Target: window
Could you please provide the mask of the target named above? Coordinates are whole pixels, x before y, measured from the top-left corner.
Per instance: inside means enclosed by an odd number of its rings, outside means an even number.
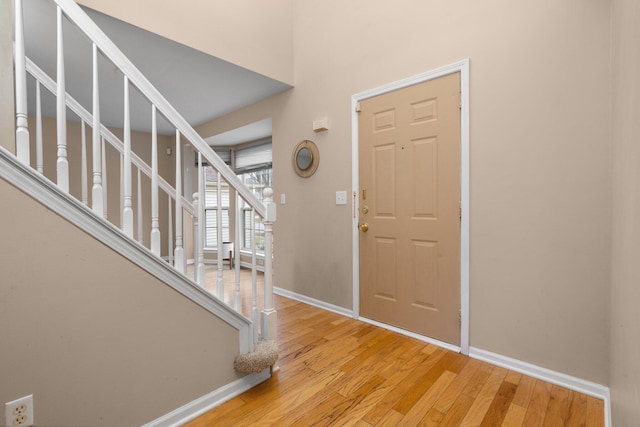
[[[207,165],[204,169],[205,191],[205,247],[210,248],[216,248],[218,241],[217,217],[218,213],[217,208],[217,172]],[[223,242],[230,242],[229,199],[229,185],[224,181],[221,182],[222,204],[222,238]]]
[[[241,181],[248,187],[258,200],[262,201],[264,188],[272,186],[271,143],[267,142],[236,150],[222,151],[217,152],[225,162],[230,162],[232,158],[235,159],[236,172]],[[217,173],[211,166],[204,166],[205,201],[204,205],[205,249],[216,249],[218,244],[217,213]],[[235,213],[230,212],[230,188],[227,182],[222,180],[221,185],[222,201],[221,205],[222,237],[222,242],[229,242],[235,239],[235,231],[230,228],[230,216]],[[252,209],[242,201],[240,207],[241,211],[240,232],[240,249],[247,250],[252,250],[251,233],[251,217]],[[264,226],[260,217],[255,215],[255,230],[256,250],[259,254],[264,252]]]
[[[263,189],[272,186],[272,168],[270,167],[243,173],[239,177],[242,181],[261,202],[263,199]],[[251,219],[252,211],[251,207],[244,205],[242,212],[242,228],[241,233],[242,245],[242,249],[248,250],[252,250],[251,233]],[[256,252],[260,253],[264,253],[265,244],[264,229],[264,225],[261,218],[256,214],[254,219],[255,225]]]

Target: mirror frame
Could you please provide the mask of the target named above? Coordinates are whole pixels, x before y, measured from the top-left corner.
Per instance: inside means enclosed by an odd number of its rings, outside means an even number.
[[[309,140],[303,140],[298,143],[294,149],[292,153],[292,165],[294,170],[297,175],[303,178],[307,178],[313,175],[316,171],[318,167],[320,158],[318,149],[316,145],[313,141]],[[303,149],[307,148],[311,156],[311,161],[308,167],[304,169],[300,168],[297,161],[298,156]]]

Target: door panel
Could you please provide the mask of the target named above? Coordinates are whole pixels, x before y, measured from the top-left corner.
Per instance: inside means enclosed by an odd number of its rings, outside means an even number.
[[[396,188],[395,181],[396,173],[395,144],[387,144],[389,145],[378,146],[374,148],[374,175],[375,179],[374,192],[375,208],[374,210],[376,217],[387,217],[391,218],[395,217],[396,207]]]
[[[430,137],[414,141],[412,141],[414,154],[411,171],[414,175],[411,179],[412,193],[414,204],[413,218],[436,218],[437,204],[437,165],[437,138]]]
[[[375,266],[376,272],[375,293],[376,297],[384,298],[395,301],[397,294],[397,283],[395,279],[397,270],[395,261],[397,252],[396,239],[380,238],[376,238],[376,262]]]
[[[363,316],[454,344],[460,344],[459,306],[460,298],[460,115],[459,107],[460,74],[456,73],[367,99],[360,103],[359,123],[360,203],[359,222],[369,224],[368,232],[360,231],[360,311]]]

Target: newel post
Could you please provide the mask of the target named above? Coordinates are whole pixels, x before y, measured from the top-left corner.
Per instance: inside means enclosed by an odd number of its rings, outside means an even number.
[[[263,339],[277,340],[277,313],[274,306],[273,289],[273,225],[276,219],[276,205],[273,200],[273,191],[270,187],[263,190],[263,199],[266,209],[266,214],[263,219],[265,235],[264,274],[264,307],[262,312],[261,333]]]

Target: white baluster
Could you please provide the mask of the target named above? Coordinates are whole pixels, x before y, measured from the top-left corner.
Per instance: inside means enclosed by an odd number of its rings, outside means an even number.
[[[98,67],[98,52],[97,47],[94,42],[93,47],[93,113],[92,146],[92,208],[97,215],[107,217],[106,211],[107,207],[106,194],[106,188],[105,149],[104,140],[101,139],[100,125],[99,90]],[[105,175],[103,179],[103,170]]]
[[[124,231],[124,196],[123,198],[124,190],[124,181],[123,177],[124,171],[124,157],[122,153],[120,155],[120,173],[119,177],[120,187],[119,199],[120,205],[119,209],[120,229]]]
[[[129,237],[133,238],[133,219],[132,196],[131,153],[131,141],[130,118],[129,85],[128,77],[124,75],[124,155],[123,174],[122,178],[124,183],[123,192],[123,232]]]
[[[143,227],[142,206],[142,193],[141,176],[141,172],[140,168],[137,168],[137,228],[137,241],[142,244],[143,242]]]
[[[102,210],[104,219],[108,219],[108,183],[107,179],[106,158],[106,142],[104,138],[101,138],[101,163],[102,181],[103,201]],[[94,183],[96,182],[95,169],[94,170]],[[94,207],[98,213],[100,212]],[[94,185],[94,192],[95,190],[95,183]],[[95,163],[95,156],[94,161]]]
[[[194,272],[194,281],[202,286],[203,284],[203,278],[204,272],[199,268],[203,258],[200,235],[200,221],[202,220],[200,216],[200,206],[199,193],[195,192],[193,195],[193,206],[194,210],[193,217],[193,240],[195,261]]]
[[[88,200],[87,177],[87,162],[86,155],[87,157],[86,138],[86,126],[84,120],[81,123],[81,197],[82,203],[88,206]]]
[[[185,263],[183,243],[183,228],[182,195],[182,176],[181,157],[180,132],[176,129],[176,162],[175,189],[176,193],[175,210],[175,253],[174,251],[175,261],[174,266],[177,271],[184,273],[185,269]]]
[[[168,259],[170,264],[173,265],[174,261],[174,257],[173,234],[173,220],[172,207],[171,203],[172,199],[168,194],[167,200],[168,198]]]
[[[257,263],[257,251],[255,235],[255,210],[251,208],[250,227],[251,251],[251,261],[252,293],[252,310],[251,317],[254,330],[254,343],[258,343],[258,317],[257,294],[257,271],[256,267]]]
[[[41,85],[38,80],[36,83],[36,168],[39,173],[44,174],[43,146],[42,119],[41,98]]]
[[[235,277],[235,288],[234,307],[236,311],[241,312],[242,306],[240,287],[240,235],[241,213],[242,212],[240,198],[236,191],[235,204],[235,210],[236,214],[235,229],[234,257],[235,263],[234,267]]]
[[[58,5],[57,10],[57,92],[56,94],[57,100],[57,185],[63,190],[69,192],[69,166],[67,156],[66,108],[66,96],[65,79],[64,60],[63,37],[62,25],[63,17],[62,9]]]
[[[202,154],[198,151],[198,198],[199,202],[198,209],[194,205],[194,210],[196,210],[199,218],[199,227],[193,232],[198,234],[198,244],[197,246],[198,252],[196,268],[197,272],[198,282],[202,287],[205,287],[206,281],[204,259],[204,254],[205,238],[204,233],[206,217],[204,211],[205,204],[204,187],[204,172],[202,158]]]
[[[223,247],[222,224],[222,202],[221,173],[217,171],[217,205],[216,216],[217,238],[217,280],[216,293],[219,299],[224,301],[224,290],[223,267]]]
[[[273,224],[276,219],[276,205],[273,201],[273,191],[270,187],[263,190],[263,198],[266,210],[266,214],[263,219],[265,234],[264,267],[264,305],[262,315],[262,326],[261,330],[263,338],[275,340],[277,333],[277,313],[274,306],[273,291],[273,272],[272,268],[273,256]]]
[[[15,89],[16,105],[16,154],[19,160],[26,165],[30,165],[30,152],[29,141],[27,95],[27,83],[25,59],[24,36],[24,26],[22,0],[16,0],[14,5],[15,29]]]
[[[161,235],[159,227],[159,217],[158,170],[158,159],[157,136],[157,125],[156,106],[152,104],[152,166],[151,189],[151,199],[152,219],[150,240],[151,252],[157,256],[161,256]]]

